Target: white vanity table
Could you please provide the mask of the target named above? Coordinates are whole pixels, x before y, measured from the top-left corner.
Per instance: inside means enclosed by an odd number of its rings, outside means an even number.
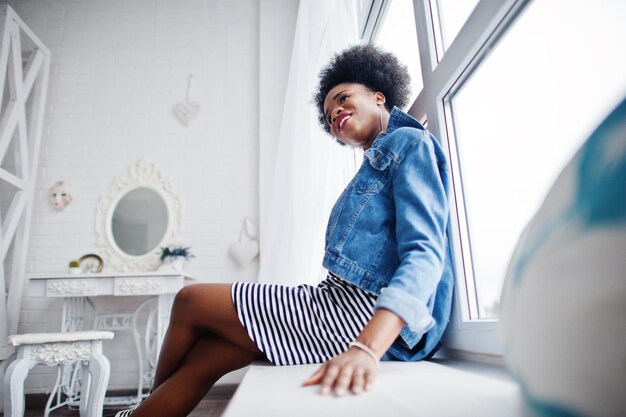
[[[104,405],[132,405],[138,403],[143,396],[144,388],[150,388],[155,364],[168,323],[175,294],[183,287],[185,278],[181,273],[171,272],[134,272],[128,273],[104,272],[73,275],[61,273],[35,274],[29,276],[28,295],[32,297],[64,298],[63,316],[60,325],[62,332],[76,331],[89,329],[119,331],[132,331],[135,339],[139,366],[139,378],[137,395],[124,397],[106,397]],[[138,310],[133,314],[95,314],[93,324],[85,324],[85,307],[90,298],[99,296],[130,297],[155,296],[157,301],[150,306],[150,299],[140,304]],[[79,389],[74,376],[75,369],[67,369],[62,378],[53,389],[51,398],[57,393],[67,396],[69,405],[79,404]],[[148,306],[148,323],[144,332],[138,332],[137,324],[137,315],[144,306]],[[142,365],[148,363],[147,368]]]
[[[160,351],[160,346],[168,324],[174,296],[184,286],[184,277],[181,273],[169,272],[134,272],[130,273],[104,272],[103,273],[81,274],[76,275],[63,273],[37,274],[29,276],[28,294],[32,297],[38,297],[65,298],[65,302],[61,326],[61,331],[72,331],[83,330],[84,302],[80,298],[102,296],[158,296],[157,319],[157,352]]]

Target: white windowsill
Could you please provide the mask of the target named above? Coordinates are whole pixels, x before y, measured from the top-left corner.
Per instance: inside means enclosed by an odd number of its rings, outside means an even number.
[[[455,359],[444,358],[414,363],[392,362],[382,363],[374,387],[368,392],[359,396],[348,395],[343,398],[319,395],[316,387],[301,388],[301,383],[318,369],[318,365],[287,366],[278,367],[262,363],[255,363],[248,370],[225,412],[222,417],[265,416],[280,417],[387,416],[401,417],[405,416],[454,417],[462,416],[499,417],[521,417],[525,415],[519,387],[502,367]]]

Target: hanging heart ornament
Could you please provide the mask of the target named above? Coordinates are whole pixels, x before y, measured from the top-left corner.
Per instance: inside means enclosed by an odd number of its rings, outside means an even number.
[[[194,101],[195,102],[183,102],[177,103],[174,107],[173,111],[176,116],[185,126],[189,126],[189,124],[198,116],[201,107],[199,103]]]
[[[185,126],[189,126],[189,125],[198,115],[200,111],[201,107],[199,103],[195,101],[191,102],[190,99],[190,92],[191,80],[194,75],[189,75],[188,79],[187,88],[186,101],[177,103],[174,107],[173,111],[175,115]]]
[[[231,245],[228,251],[230,256],[242,267],[248,265],[257,255],[259,251],[259,247],[257,241],[252,240],[245,242],[242,241],[238,242]]]
[[[250,219],[246,217],[243,223],[239,238],[239,241],[234,243],[229,247],[228,252],[231,257],[239,266],[243,267],[249,264],[259,253],[259,245],[256,239],[255,226]]]

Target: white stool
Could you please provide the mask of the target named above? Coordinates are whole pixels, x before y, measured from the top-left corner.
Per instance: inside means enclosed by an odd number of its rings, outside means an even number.
[[[9,336],[9,344],[16,347],[16,352],[2,364],[2,371],[6,371],[3,381],[3,388],[0,398],[4,395],[4,417],[23,417],[25,408],[24,399],[24,381],[28,373],[35,365],[40,364],[58,367],[58,382],[64,366],[71,365],[81,361],[83,376],[79,412],[81,417],[98,417],[102,416],[103,402],[110,374],[110,365],[108,360],[102,353],[102,341],[114,338],[114,333],[107,331],[82,331],[78,332],[54,333],[38,333]]]

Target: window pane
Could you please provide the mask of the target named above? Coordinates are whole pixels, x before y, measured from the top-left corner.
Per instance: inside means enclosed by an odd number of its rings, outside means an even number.
[[[411,78],[411,88],[412,94],[408,104],[409,107],[418,95],[423,86],[420,65],[417,38],[412,0],[393,0],[389,6],[383,23],[376,36],[375,43],[376,44],[393,53],[398,57],[401,62],[407,65]]]
[[[537,209],[556,176],[577,149],[599,123],[626,94],[626,56],[623,45],[626,34],[623,18],[626,14],[626,2],[619,0],[586,1],[553,0],[533,2],[460,91],[451,100],[455,136],[459,155],[479,314],[481,318],[497,317],[499,297],[507,264],[522,229]]]
[[[478,2],[478,0],[437,0],[438,21],[439,21],[442,38],[443,49],[446,50],[454,40],[465,22],[468,18]]]

